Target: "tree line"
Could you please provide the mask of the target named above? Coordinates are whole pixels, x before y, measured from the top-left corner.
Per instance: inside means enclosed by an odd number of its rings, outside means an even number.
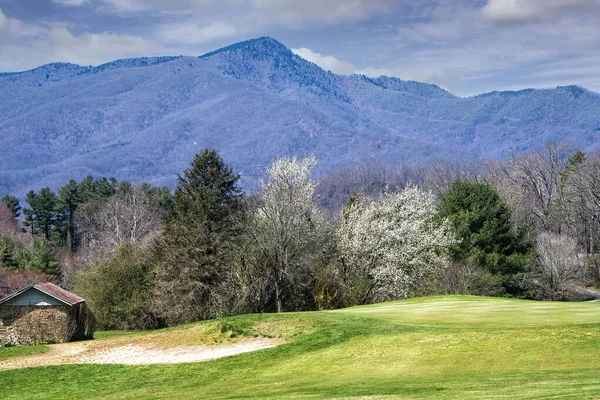
[[[0,216],[0,261],[5,281],[35,270],[47,275],[87,298],[103,329],[146,329],[248,312],[279,312],[337,308],[405,298],[414,295],[454,293],[562,300],[578,299],[577,290],[600,279],[594,235],[598,230],[600,156],[574,150],[553,142],[540,151],[498,162],[482,164],[439,164],[426,167],[362,165],[343,169],[317,182],[312,176],[316,158],[281,157],[270,166],[256,193],[245,194],[239,186],[240,175],[235,173],[215,150],[203,150],[179,177],[174,193],[145,184],[136,185],[114,179],[71,181],[55,194],[48,188],[26,194],[29,207],[22,208],[13,196],[4,196]]]

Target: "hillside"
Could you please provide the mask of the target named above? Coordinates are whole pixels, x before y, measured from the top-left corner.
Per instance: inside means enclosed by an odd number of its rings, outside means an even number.
[[[328,172],[342,166],[370,160],[386,163],[423,162],[439,159],[481,159],[505,156],[512,150],[518,153],[552,140],[570,140],[588,151],[598,148],[600,132],[600,95],[578,87],[561,87],[551,90],[527,90],[516,92],[496,92],[468,98],[459,98],[433,85],[384,77],[373,79],[362,76],[341,76],[330,73],[295,55],[285,46],[271,38],[262,38],[236,44],[200,57],[170,57],[121,60],[96,67],[86,67],[70,64],[49,64],[27,72],[0,74],[0,194],[13,193],[21,197],[28,189],[46,186],[56,188],[72,178],[79,179],[89,174],[172,185],[176,174],[188,166],[194,154],[203,147],[215,147],[244,177],[244,184],[251,187],[277,155],[314,153],[320,161],[318,173]]]
[[[411,300],[326,312],[246,315],[150,332],[125,333],[101,333],[96,341],[27,348],[0,349],[0,399],[90,399],[253,398],[259,399],[302,398],[462,399],[593,399],[599,397],[600,343],[600,310],[596,303],[557,303],[457,296],[411,299]],[[253,341],[272,340],[276,347],[206,362],[163,365],[101,365],[112,360],[97,357],[125,350],[181,353],[185,351],[196,351],[199,346],[220,347]],[[61,365],[1,371],[6,368],[49,365],[62,348]],[[69,352],[75,346],[81,347],[81,353]]]

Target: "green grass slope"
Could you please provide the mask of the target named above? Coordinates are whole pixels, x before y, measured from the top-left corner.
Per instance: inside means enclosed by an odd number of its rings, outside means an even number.
[[[541,303],[513,300],[451,296],[411,300],[329,312],[274,315],[250,315],[219,320],[223,330],[239,336],[269,336],[289,339],[288,343],[275,348],[198,364],[138,366],[79,365],[26,369],[0,372],[0,399],[99,399],[220,398],[277,399],[281,398],[400,399],[600,399],[600,303]],[[189,326],[166,331],[176,332]]]

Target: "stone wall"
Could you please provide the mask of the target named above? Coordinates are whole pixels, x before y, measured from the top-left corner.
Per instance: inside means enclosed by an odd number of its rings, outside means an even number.
[[[71,317],[72,313],[69,306],[20,306],[4,307],[0,306],[0,344],[23,345],[27,345],[39,343],[60,343],[68,341],[72,338],[74,332],[77,328]]]

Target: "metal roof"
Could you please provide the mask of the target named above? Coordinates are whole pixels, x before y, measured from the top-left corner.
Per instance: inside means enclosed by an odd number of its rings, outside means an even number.
[[[84,299],[58,286],[51,283],[39,283],[24,288],[0,300],[0,305],[18,296],[31,289],[35,289],[52,297],[68,305],[72,306],[86,301]]]

